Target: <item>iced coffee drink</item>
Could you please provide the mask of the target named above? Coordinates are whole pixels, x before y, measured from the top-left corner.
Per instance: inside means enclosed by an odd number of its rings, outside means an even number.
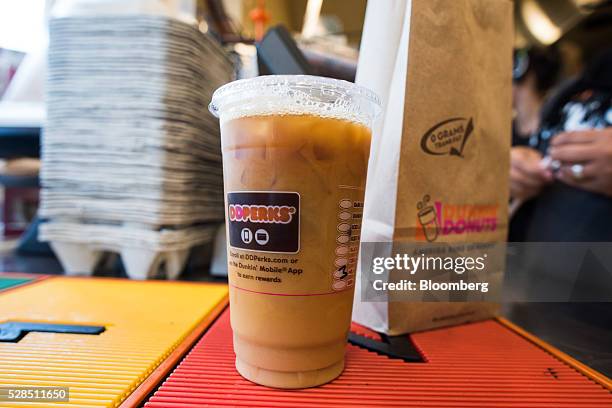
[[[376,98],[372,93],[347,82],[309,76],[269,76],[231,83],[219,89],[214,95],[211,109],[220,116],[221,125],[227,230],[230,309],[237,369],[242,376],[259,384],[281,388],[304,388],[326,383],[342,373],[347,335],[350,323],[370,140],[370,125],[378,106]]]

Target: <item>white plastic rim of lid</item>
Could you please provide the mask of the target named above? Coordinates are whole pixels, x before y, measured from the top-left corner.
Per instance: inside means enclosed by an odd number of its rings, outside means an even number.
[[[270,115],[298,115],[309,114],[329,118],[335,118],[359,123],[371,128],[373,121],[382,109],[379,97],[372,91],[368,89],[347,81],[317,76],[301,75],[269,75],[231,82],[217,89],[213,94],[209,109],[223,123],[233,119],[244,117]]]

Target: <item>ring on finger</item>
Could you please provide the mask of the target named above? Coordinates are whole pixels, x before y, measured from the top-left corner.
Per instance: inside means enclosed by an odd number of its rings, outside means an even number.
[[[581,164],[575,164],[570,167],[570,169],[572,176],[575,180],[579,180],[583,179],[584,175],[584,166]]]

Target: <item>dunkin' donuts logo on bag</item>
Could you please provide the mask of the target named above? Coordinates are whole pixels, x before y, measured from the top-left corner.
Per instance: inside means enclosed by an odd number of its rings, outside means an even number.
[[[498,230],[498,205],[449,204],[438,201],[431,203],[429,195],[425,195],[422,200],[417,205],[417,226],[415,236],[416,240],[433,242],[441,236],[457,235],[490,232]]]
[[[474,129],[472,118],[454,117],[443,121],[435,125],[424,134],[421,140],[421,147],[424,152],[431,155],[448,155],[462,157],[465,146]]]
[[[230,247],[238,249],[263,252],[284,253],[298,253],[300,248],[300,196],[298,192],[251,191],[227,193],[227,213],[228,231]]]

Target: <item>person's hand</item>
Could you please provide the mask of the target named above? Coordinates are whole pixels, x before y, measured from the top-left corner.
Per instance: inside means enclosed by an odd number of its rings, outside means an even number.
[[[569,185],[586,190],[612,196],[612,126],[611,128],[577,131],[561,133],[552,138],[549,152],[552,159],[559,160],[562,165],[557,175],[558,179]]]
[[[529,199],[535,196],[539,193],[543,186],[549,183],[553,180],[553,175],[551,171],[541,164],[542,156],[537,150],[527,147],[512,147],[511,152],[510,181],[510,194],[512,198],[524,201]]]

